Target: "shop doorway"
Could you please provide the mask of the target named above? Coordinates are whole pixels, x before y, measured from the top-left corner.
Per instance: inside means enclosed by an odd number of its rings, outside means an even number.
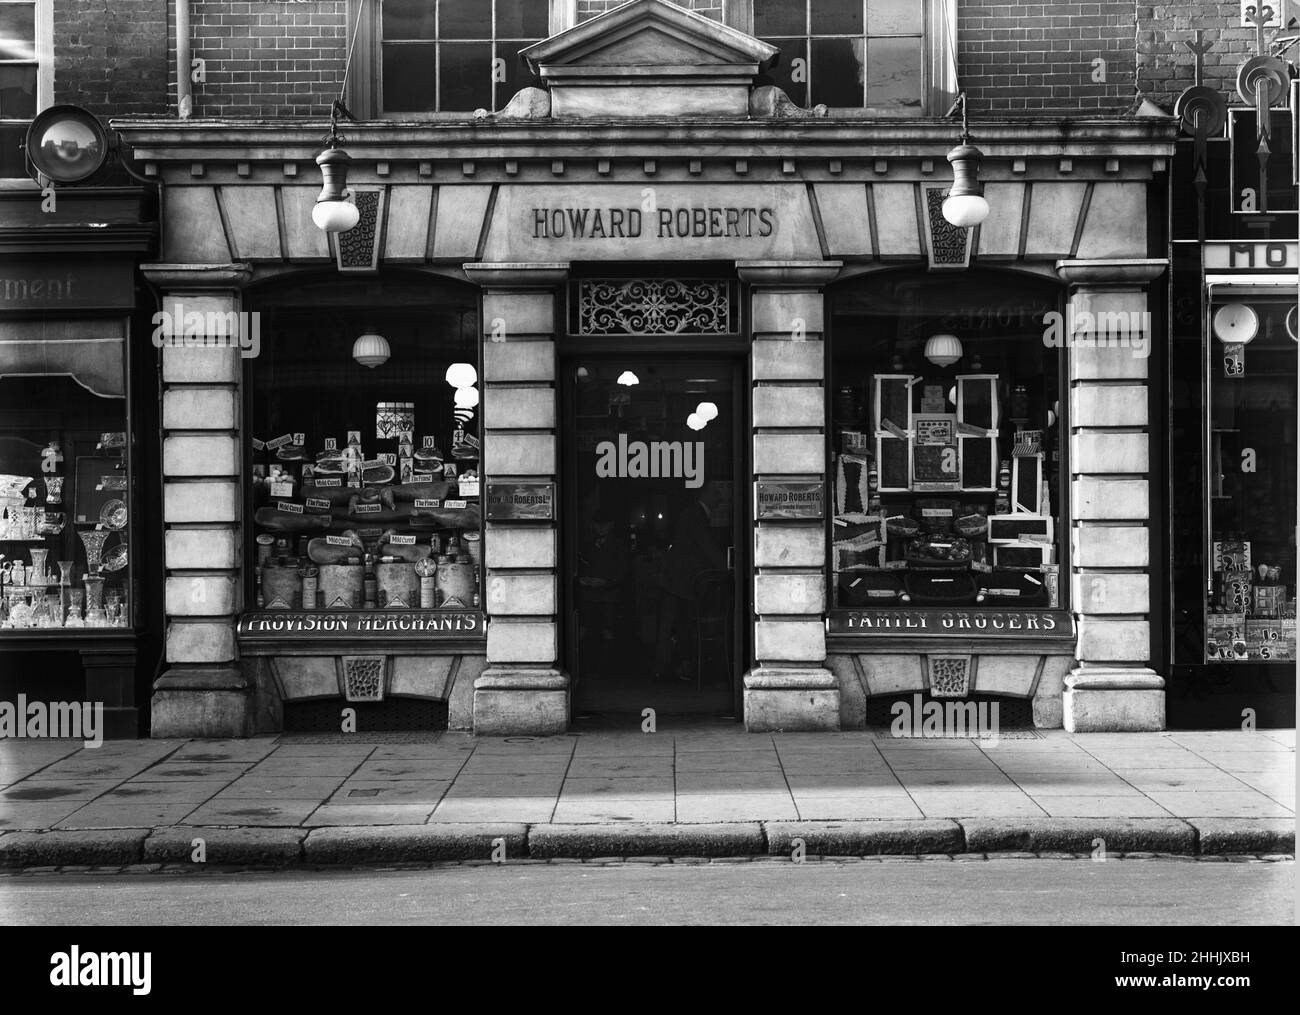
[[[745,404],[740,363],[723,360],[700,362],[643,356],[582,355],[565,360],[563,405],[565,664],[574,682],[574,718],[592,721],[654,709],[659,716],[677,714],[734,718],[738,713],[740,678],[745,663],[743,566],[738,554],[747,517],[742,493],[748,484],[741,437]]]

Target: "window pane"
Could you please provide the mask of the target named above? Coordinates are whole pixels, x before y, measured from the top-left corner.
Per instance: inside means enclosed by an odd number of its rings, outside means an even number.
[[[488,39],[492,38],[491,4],[482,0],[439,0],[439,25],[440,39]]]
[[[548,0],[496,0],[496,37],[500,39],[512,39],[545,38],[549,33]]]
[[[700,15],[719,22],[723,21],[723,7],[722,0],[674,0],[674,1]]]
[[[37,68],[33,65],[0,65],[0,118],[33,117],[36,112],[36,94]]]
[[[384,0],[382,12],[382,32],[385,40],[404,39],[435,39],[435,5],[432,0]]]
[[[764,39],[769,43],[780,48],[779,63],[767,71],[760,81],[781,87],[796,105],[805,106],[807,99],[807,49],[804,39]]]
[[[11,59],[30,60],[36,58],[34,42],[34,4],[20,4],[14,5],[2,4],[0,8],[0,59]]]
[[[802,35],[806,32],[805,6],[803,0],[754,0],[754,33],[758,36],[791,34]]]
[[[506,76],[505,81],[497,84],[497,92],[495,98],[495,109],[502,109],[518,90],[528,86],[539,86],[540,82],[529,70],[518,54],[519,50],[533,43],[528,41],[515,43],[499,43],[497,47],[498,56],[503,60]]]
[[[383,111],[388,113],[403,112],[425,112],[436,110],[436,45],[427,44],[383,45]]]
[[[817,0],[811,7],[811,30],[813,34],[861,34],[864,30],[862,0]]]
[[[0,124],[0,178],[16,178],[25,176],[22,157],[19,147],[23,140],[27,129],[26,125]]]
[[[868,20],[867,31],[871,36],[921,34],[923,30],[923,5],[917,0],[867,0],[868,10]]]
[[[487,43],[441,45],[439,74],[440,96],[439,109],[445,111],[470,111],[481,107],[488,108],[492,107],[492,45]]]
[[[862,38],[839,38],[835,39],[813,39],[811,61],[812,95],[811,104],[824,104],[837,107],[860,107],[863,103],[863,71],[862,64],[863,42]]]
[[[922,47],[920,38],[879,39],[871,38],[868,43],[868,56],[866,106],[874,108],[903,108],[920,110],[922,105]]]

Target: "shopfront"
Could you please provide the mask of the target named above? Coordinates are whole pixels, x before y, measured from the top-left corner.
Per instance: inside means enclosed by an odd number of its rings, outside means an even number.
[[[148,300],[138,290],[136,263],[154,249],[156,225],[149,222],[144,188],[93,188],[59,195],[57,202],[26,182],[0,192],[0,384],[0,700],[45,705],[88,703],[96,733],[78,724],[88,738],[134,738],[142,731],[138,691],[146,695],[159,647],[149,633],[150,619],[160,611],[150,559],[156,559],[157,523],[145,493],[158,450],[145,436],[156,428],[156,388],[150,376],[148,318],[138,311]],[[56,248],[47,240],[52,218],[59,240]],[[68,735],[41,728],[39,735]]]
[[[940,213],[956,131],[953,120],[839,120],[756,99],[775,48],[667,4],[637,3],[524,50],[546,88],[472,124],[365,122],[344,129],[359,225],[334,236],[314,228],[319,126],[127,120],[115,124],[146,170],[164,182],[163,256],[145,269],[168,305],[257,314],[261,350],[173,345],[163,349],[168,664],[153,695],[154,735],[242,735],[257,729],[321,728],[441,725],[489,734],[556,733],[583,717],[679,713],[743,719],[750,730],[864,728],[899,696],[997,701],[1029,725],[1149,730],[1163,726],[1163,678],[1152,666],[1153,591],[1161,585],[1150,530],[1161,509],[1149,450],[1163,392],[1149,353],[1166,282],[1161,208],[1173,127],[1165,118],[980,123],[987,220],[975,230],[951,226]]]

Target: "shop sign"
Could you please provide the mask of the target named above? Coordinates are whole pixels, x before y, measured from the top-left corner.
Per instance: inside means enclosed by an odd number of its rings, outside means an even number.
[[[486,505],[486,516],[488,520],[554,520],[555,483],[497,483],[489,482],[487,486]]]
[[[1071,633],[1068,615],[1050,611],[1009,611],[981,609],[923,610],[895,609],[832,611],[829,621],[829,633],[878,634],[904,633],[951,636],[1027,636]]]
[[[101,259],[93,262],[39,261],[0,265],[0,311],[22,310],[65,311],[88,309],[130,309],[134,304],[134,289],[131,277],[131,267],[129,261]]]
[[[824,484],[820,482],[756,482],[755,520],[790,519],[820,519],[824,517]]]
[[[483,260],[641,260],[695,258],[738,259],[821,259],[821,248],[805,184],[692,184],[648,182],[644,185],[614,184],[601,186],[525,185],[502,187],[489,228]]]
[[[1204,265],[1207,270],[1238,270],[1261,271],[1273,270],[1295,272],[1300,268],[1299,244],[1292,242],[1213,242],[1204,244]]]
[[[482,614],[477,611],[372,611],[300,613],[287,611],[263,611],[244,614],[239,623],[239,634],[298,642],[308,642],[324,638],[354,637],[363,640],[395,635],[438,638],[482,634],[484,625]]]

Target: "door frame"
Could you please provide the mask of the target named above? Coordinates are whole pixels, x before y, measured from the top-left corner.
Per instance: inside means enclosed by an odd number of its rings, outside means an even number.
[[[683,340],[675,337],[657,341],[642,339],[562,339],[558,349],[560,447],[559,538],[560,582],[558,604],[562,614],[559,633],[558,656],[564,669],[576,678],[579,662],[573,658],[577,643],[574,621],[573,576],[576,568],[575,505],[582,488],[577,469],[575,404],[572,383],[578,360],[665,363],[690,363],[730,370],[735,410],[732,414],[733,494],[731,543],[733,550],[732,714],[738,723],[743,717],[743,676],[752,666],[752,555],[753,527],[752,480],[750,370],[748,347],[743,334],[727,340]]]

